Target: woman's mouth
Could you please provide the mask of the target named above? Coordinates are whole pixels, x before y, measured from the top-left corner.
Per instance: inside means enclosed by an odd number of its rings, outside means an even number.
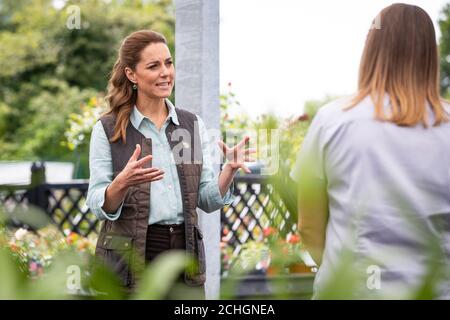
[[[167,82],[161,82],[156,84],[156,86],[160,87],[158,88],[166,89],[170,87],[171,83],[170,81],[165,81]]]

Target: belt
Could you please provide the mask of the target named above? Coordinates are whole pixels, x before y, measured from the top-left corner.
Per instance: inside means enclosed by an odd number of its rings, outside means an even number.
[[[149,228],[153,228],[163,230],[168,230],[171,232],[175,231],[176,230],[184,230],[184,223],[180,223],[182,224],[153,224],[149,225]]]

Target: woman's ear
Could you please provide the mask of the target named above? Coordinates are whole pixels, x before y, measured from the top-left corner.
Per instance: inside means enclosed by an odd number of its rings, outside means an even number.
[[[128,67],[127,66],[124,70],[126,76],[131,82],[135,83],[137,82],[134,71],[130,68]]]

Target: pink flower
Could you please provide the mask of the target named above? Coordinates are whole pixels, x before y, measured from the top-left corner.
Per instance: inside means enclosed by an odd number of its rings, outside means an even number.
[[[31,271],[33,272],[38,270],[38,264],[35,262],[31,262],[30,265],[30,271]]]

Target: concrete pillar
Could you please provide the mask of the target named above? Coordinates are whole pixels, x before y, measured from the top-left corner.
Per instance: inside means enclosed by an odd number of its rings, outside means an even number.
[[[220,129],[219,73],[219,0],[175,0],[175,19],[176,23],[175,34],[176,92],[175,101],[177,106],[184,108],[199,115],[204,121],[208,129]],[[219,299],[220,285],[220,211],[209,214],[199,211],[200,225],[203,232],[206,249],[207,279],[205,287],[207,299]],[[216,170],[220,169],[217,164]]]

